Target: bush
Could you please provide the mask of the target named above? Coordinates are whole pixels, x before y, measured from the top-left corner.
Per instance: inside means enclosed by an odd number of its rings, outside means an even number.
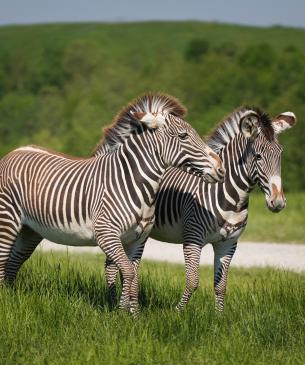
[[[206,54],[209,50],[210,46],[208,41],[204,39],[193,39],[188,45],[185,54],[185,59],[189,61],[198,61],[201,57],[202,55]]]
[[[230,58],[234,58],[237,54],[238,52],[238,48],[235,43],[231,42],[227,42],[223,43],[219,46],[215,48],[215,51],[220,54],[224,55]]]
[[[90,41],[84,40],[76,40],[69,45],[65,51],[63,62],[65,72],[72,77],[76,77],[80,76],[86,78],[90,76],[97,67],[99,63],[99,49],[96,44]]]
[[[247,47],[242,53],[239,58],[240,65],[245,67],[252,68],[261,69],[270,67],[275,61],[275,52],[270,44],[263,43],[258,45]]]

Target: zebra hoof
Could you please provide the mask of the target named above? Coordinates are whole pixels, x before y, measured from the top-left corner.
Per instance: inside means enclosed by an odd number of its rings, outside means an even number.
[[[129,309],[129,312],[132,317],[136,317],[140,314],[140,310],[139,306],[133,307],[132,305]]]
[[[120,303],[118,307],[119,310],[122,311],[128,312],[130,311],[130,307],[129,304],[124,304]]]
[[[215,306],[215,312],[221,314],[225,313],[224,312],[224,307]]]
[[[223,313],[224,309],[224,302],[222,298],[222,300],[220,299],[216,299],[215,304],[215,311],[219,313]]]

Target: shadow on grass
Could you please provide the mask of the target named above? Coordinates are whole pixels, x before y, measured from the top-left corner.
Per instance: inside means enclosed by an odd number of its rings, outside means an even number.
[[[59,298],[66,298],[72,302],[76,300],[82,300],[90,306],[101,311],[111,311],[117,309],[121,292],[121,283],[118,277],[117,282],[116,300],[113,304],[106,286],[105,277],[97,271],[91,271],[84,267],[76,265],[68,265],[62,259],[60,263],[51,263],[46,259],[42,257],[36,257],[34,265],[27,265],[21,269],[16,281],[15,290],[28,295],[34,294],[43,297],[47,297],[51,300],[56,300]],[[140,282],[139,304],[142,309],[148,308],[165,309],[170,309],[174,308],[178,301],[180,292],[179,288],[169,285],[169,290],[165,293],[161,289],[160,284],[152,278],[145,275]],[[177,300],[173,302],[173,297]]]

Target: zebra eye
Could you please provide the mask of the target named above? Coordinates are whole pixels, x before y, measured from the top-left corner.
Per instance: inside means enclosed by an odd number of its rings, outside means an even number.
[[[263,157],[259,154],[255,154],[257,155],[255,156],[257,161],[261,160],[262,158]]]
[[[187,139],[188,135],[185,131],[184,133],[182,133],[178,134],[179,138],[182,139]]]

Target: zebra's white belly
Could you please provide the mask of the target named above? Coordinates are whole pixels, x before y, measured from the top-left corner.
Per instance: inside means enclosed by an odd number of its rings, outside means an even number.
[[[97,245],[95,241],[92,226],[92,222],[88,222],[81,224],[76,223],[71,223],[64,226],[58,227],[46,227],[33,220],[25,220],[25,224],[32,228],[35,232],[39,233],[42,237],[47,239],[53,242],[60,244],[72,246],[95,246]]]
[[[27,219],[23,222],[44,238],[59,244],[71,246],[98,246],[95,240],[91,221],[88,222],[81,225],[75,222],[59,227],[46,227],[33,220]],[[132,225],[128,230],[122,233],[121,240],[123,245],[127,245],[145,238],[149,235],[154,222],[152,219],[151,221],[140,224],[142,225],[136,224]]]

